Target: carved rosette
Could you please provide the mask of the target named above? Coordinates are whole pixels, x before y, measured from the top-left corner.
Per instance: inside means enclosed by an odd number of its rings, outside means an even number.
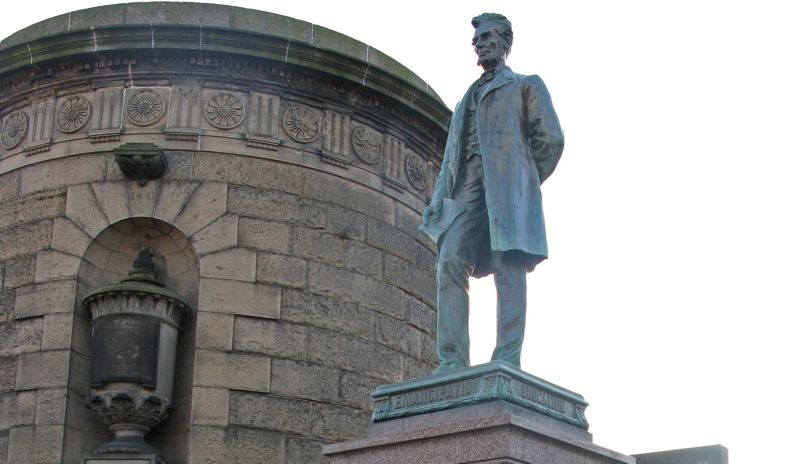
[[[109,426],[121,423],[136,424],[152,428],[169,418],[169,406],[167,401],[158,397],[146,394],[130,395],[126,393],[112,392],[102,392],[92,396],[87,406],[103,424]]]
[[[166,105],[162,96],[157,92],[150,90],[141,90],[133,95],[129,100],[126,106],[126,115],[129,121],[137,125],[144,126],[152,124],[159,120],[165,112]]]
[[[427,177],[426,164],[423,158],[415,153],[409,151],[406,156],[405,163],[405,173],[411,185],[416,189],[421,191],[424,190],[427,184]]]
[[[303,143],[308,143],[313,141],[319,137],[321,130],[321,122],[319,117],[312,109],[298,105],[289,107],[284,111],[282,121],[284,129],[289,136],[296,141]]]
[[[76,132],[81,129],[88,121],[91,113],[91,106],[89,100],[82,96],[74,96],[61,103],[56,114],[56,125],[61,132],[68,133]]]
[[[373,165],[378,163],[381,160],[383,139],[379,133],[366,127],[359,127],[352,131],[351,139],[353,148],[355,153],[360,160],[367,164]]]
[[[0,134],[0,143],[4,148],[9,149],[13,148],[21,142],[27,132],[28,120],[27,115],[23,112],[19,111],[12,114],[6,118],[2,127],[2,131]]]
[[[231,129],[241,124],[244,119],[245,113],[245,107],[241,100],[234,94],[227,92],[219,92],[210,96],[206,101],[203,112],[207,121],[215,127],[222,129]]]

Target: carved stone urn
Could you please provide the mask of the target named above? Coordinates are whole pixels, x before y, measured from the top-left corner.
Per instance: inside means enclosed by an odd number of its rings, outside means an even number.
[[[157,450],[146,443],[143,438],[151,429],[167,419],[171,408],[177,342],[181,321],[191,311],[188,303],[180,296],[166,287],[157,277],[152,250],[144,247],[136,258],[128,278],[114,285],[97,289],[83,299],[83,307],[92,313],[92,337],[90,368],[91,395],[87,405],[101,422],[105,423],[115,436],[114,440],[97,448],[93,457],[115,456],[127,459],[133,457],[148,459],[141,462],[160,462]]]

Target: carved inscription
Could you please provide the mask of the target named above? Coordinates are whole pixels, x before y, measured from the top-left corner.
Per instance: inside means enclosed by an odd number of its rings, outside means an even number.
[[[393,409],[409,408],[416,407],[423,407],[430,404],[445,401],[449,401],[471,396],[477,393],[479,389],[480,383],[480,379],[468,379],[463,381],[400,394],[392,396],[390,400]]]
[[[547,393],[532,386],[531,385],[521,384],[520,395],[522,398],[562,414],[566,414],[566,409],[564,400]]]
[[[584,413],[586,404],[581,397],[535,378],[531,378],[521,375],[507,367],[487,365],[476,369],[483,372],[470,372],[466,371],[457,377],[441,382],[434,376],[425,381],[418,380],[403,384],[398,384],[379,387],[373,394],[374,404],[372,420],[378,422],[394,418],[417,415],[467,405],[499,400],[509,402],[552,418],[585,429],[589,428]]]

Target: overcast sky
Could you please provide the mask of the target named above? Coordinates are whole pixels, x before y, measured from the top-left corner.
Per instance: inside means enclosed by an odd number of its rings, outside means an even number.
[[[800,310],[800,220],[798,216],[800,161],[800,81],[798,16],[790,1],[458,1],[419,1],[383,2],[262,0],[225,2],[265,10],[313,22],[359,39],[400,61],[427,81],[452,109],[479,72],[471,46],[471,17],[486,10],[506,14],[514,24],[515,40],[508,63],[518,73],[539,74],[548,86],[566,135],[566,148],[559,167],[543,188],[551,257],[529,276],[528,328],[523,356],[523,369],[584,395],[590,403],[587,415],[596,444],[629,454],[718,443],[729,447],[731,464],[789,462],[796,453],[800,346],[796,313]],[[490,278],[473,282],[473,362],[487,361],[493,346],[493,284]],[[0,37],[55,14],[109,2],[26,0],[0,17]]]

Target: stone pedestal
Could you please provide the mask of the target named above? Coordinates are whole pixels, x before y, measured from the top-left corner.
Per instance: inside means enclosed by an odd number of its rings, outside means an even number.
[[[636,459],[593,444],[591,435],[577,418],[581,417],[586,405],[581,396],[501,363],[490,363],[485,365],[450,373],[444,376],[433,376],[409,382],[381,387],[373,395],[377,406],[365,439],[323,447],[323,453],[329,457],[331,464],[404,463],[412,462],[445,464],[450,463],[621,464],[634,464]],[[576,409],[581,410],[579,415],[573,414]]]

